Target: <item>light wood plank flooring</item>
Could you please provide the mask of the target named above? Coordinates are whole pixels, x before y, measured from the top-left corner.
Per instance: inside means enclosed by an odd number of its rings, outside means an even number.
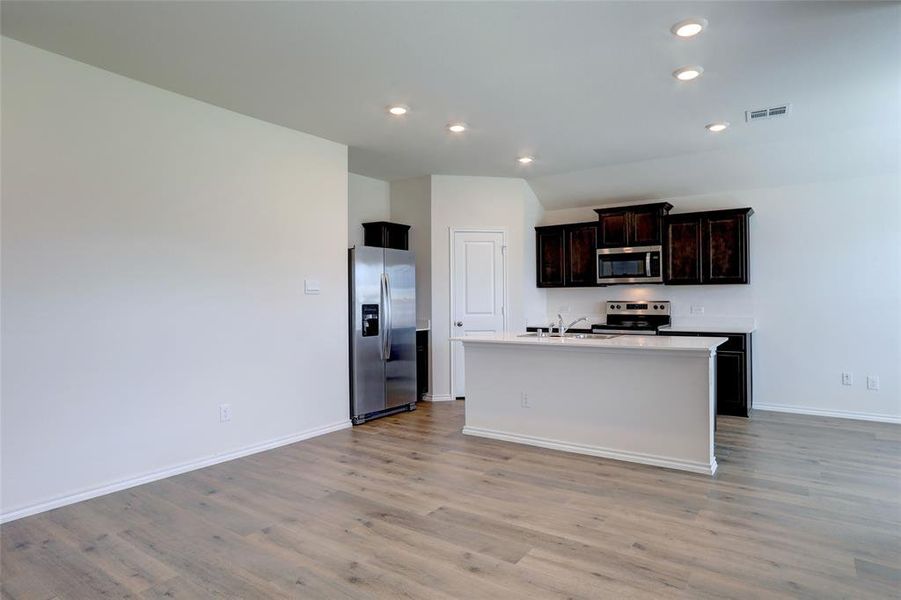
[[[182,598],[468,598],[898,598],[901,577],[901,426],[759,412],[752,419],[720,418],[717,436],[718,476],[714,478],[462,436],[463,402],[439,403],[354,428],[37,515],[1,526],[3,599]]]

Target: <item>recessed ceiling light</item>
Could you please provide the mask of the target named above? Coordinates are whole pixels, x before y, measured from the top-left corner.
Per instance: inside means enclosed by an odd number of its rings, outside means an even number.
[[[467,126],[463,123],[452,123],[447,126],[448,130],[454,133],[461,133],[467,130]]]
[[[671,28],[671,32],[675,35],[682,38],[689,38],[695,36],[705,29],[708,23],[706,19],[700,18],[690,18],[677,23]]]
[[[696,65],[692,65],[679,68],[672,73],[674,77],[681,81],[690,81],[699,77],[703,72],[703,67]]]
[[[401,105],[395,105],[388,108],[388,112],[393,115],[397,116],[401,116],[406,114],[409,110],[409,108],[405,106]]]
[[[716,133],[721,132],[728,128],[730,124],[729,122],[717,122],[706,125],[706,128],[708,131]]]
[[[534,161],[534,157],[530,156],[522,156],[517,158],[517,160],[520,164],[527,165],[533,162]]]

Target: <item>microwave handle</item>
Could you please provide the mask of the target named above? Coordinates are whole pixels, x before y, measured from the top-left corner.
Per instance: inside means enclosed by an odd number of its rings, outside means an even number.
[[[647,252],[645,258],[646,276],[650,277],[651,275],[651,252]]]

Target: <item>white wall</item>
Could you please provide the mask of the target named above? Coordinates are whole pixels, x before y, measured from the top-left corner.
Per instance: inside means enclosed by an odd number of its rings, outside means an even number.
[[[706,318],[754,317],[760,327],[754,336],[754,406],[773,406],[821,413],[894,420],[901,420],[901,205],[901,184],[896,174],[775,188],[747,190],[668,199],[675,207],[674,212],[748,206],[756,210],[751,219],[751,283],[747,285],[707,286],[617,286],[605,288],[548,290],[547,305],[549,316],[569,306],[572,317],[584,314],[601,315],[604,300],[642,298],[672,300],[675,322],[688,319],[691,305],[704,305]],[[596,219],[590,208],[546,211],[542,225]],[[879,375],[881,391],[866,390],[866,375]],[[840,385],[843,369],[855,373],[852,387]]]
[[[432,281],[431,393],[434,399],[449,399],[451,394],[450,347],[449,257],[450,229],[454,227],[501,227],[506,229],[508,250],[506,256],[508,298],[506,305],[508,330],[523,330],[530,318],[538,318],[545,313],[544,292],[535,287],[534,227],[544,213],[528,184],[523,179],[485,177],[431,176],[431,277]]]
[[[348,173],[348,247],[363,246],[363,232],[362,223],[377,221],[386,221],[390,219],[390,203],[389,182],[360,175]]]
[[[421,324],[431,319],[431,177],[415,178],[390,182],[390,213],[392,222],[407,224],[411,226],[409,234],[410,250],[414,252],[416,272],[416,291],[417,319]]]
[[[2,41],[2,512],[10,518],[243,452],[348,425],[346,318],[347,147],[242,116],[6,39]],[[321,280],[321,295],[303,295],[304,277]],[[220,425],[218,405],[231,404],[233,421]]]

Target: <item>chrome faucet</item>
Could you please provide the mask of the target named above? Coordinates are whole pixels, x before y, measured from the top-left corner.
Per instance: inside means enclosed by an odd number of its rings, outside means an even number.
[[[575,325],[583,321],[588,322],[588,317],[584,316],[573,321],[563,328],[561,335],[563,334],[570,329]],[[561,322],[562,324],[562,319]]]
[[[564,326],[562,314],[558,314],[556,322],[552,321],[549,327],[549,334],[552,334],[555,325],[556,325],[559,336],[562,336],[564,332]]]
[[[558,313],[557,318],[556,325],[558,333],[561,337],[564,336],[567,331],[575,325],[583,321],[588,321],[588,317],[583,316],[573,321],[568,325],[564,325],[564,320],[562,315]],[[550,329],[553,330],[554,325],[552,322]]]

